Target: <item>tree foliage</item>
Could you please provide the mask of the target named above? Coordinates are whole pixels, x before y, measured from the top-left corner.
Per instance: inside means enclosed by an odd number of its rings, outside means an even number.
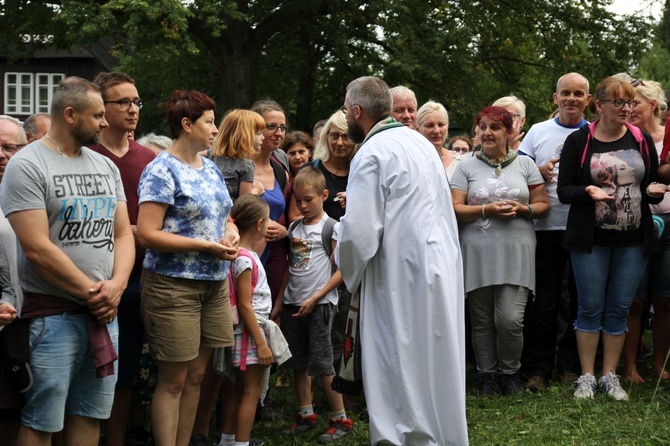
[[[416,91],[420,102],[433,98],[446,104],[454,121],[468,127],[479,109],[499,97],[513,92],[528,104],[529,123],[545,118],[552,106],[550,98],[557,78],[568,71],[580,71],[595,83],[608,75],[637,67],[650,42],[651,23],[646,17],[617,18],[603,8],[612,0],[373,0],[364,2],[349,0],[106,0],[63,0],[46,3],[26,0],[4,0],[0,16],[0,46],[17,58],[26,57],[26,46],[20,42],[23,34],[54,36],[50,41],[36,44],[69,48],[89,44],[109,35],[115,42],[114,53],[120,60],[119,68],[134,76],[145,103],[140,129],[161,129],[163,112],[161,107],[174,88],[195,88],[206,92],[216,99],[221,111],[235,107],[249,107],[256,98],[269,95],[287,107],[292,126],[308,130],[314,121],[326,117],[342,104],[345,85],[359,75],[373,74],[383,76],[391,86],[403,83]]]

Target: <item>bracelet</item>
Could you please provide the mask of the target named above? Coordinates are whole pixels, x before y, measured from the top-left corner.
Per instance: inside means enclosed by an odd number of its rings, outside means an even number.
[[[482,204],[482,208],[481,211],[482,215],[482,219],[486,219],[485,210],[485,204]]]
[[[534,209],[532,205],[530,203],[528,206],[530,212],[528,216],[529,219],[532,219],[534,214]]]

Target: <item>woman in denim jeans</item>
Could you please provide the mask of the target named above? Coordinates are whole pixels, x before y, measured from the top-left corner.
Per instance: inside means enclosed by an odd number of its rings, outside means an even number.
[[[635,105],[635,91],[628,81],[610,76],[598,86],[591,104],[591,110],[601,118],[574,132],[566,139],[561,155],[557,192],[561,203],[571,204],[564,240],[565,249],[570,250],[578,292],[578,314],[575,327],[582,372],[574,396],[578,399],[593,398],[596,389],[595,358],[601,331],[603,344],[603,366],[600,387],[614,400],[625,400],[629,397],[620,384],[616,371],[627,331],[626,318],[637,287],[646,267],[649,253],[657,249],[658,242],[648,204],[659,203],[667,187],[655,183],[658,165],[658,157],[651,137],[627,122]]]

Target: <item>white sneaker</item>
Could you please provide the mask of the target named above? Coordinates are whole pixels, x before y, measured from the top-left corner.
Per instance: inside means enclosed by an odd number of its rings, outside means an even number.
[[[594,394],[597,384],[595,376],[591,375],[590,373],[586,373],[578,378],[576,382],[577,385],[574,394],[574,399],[590,399],[594,398]]]
[[[599,384],[602,389],[606,392],[608,396],[618,401],[628,400],[629,398],[627,393],[620,384],[619,377],[612,372],[610,372],[601,377]]]

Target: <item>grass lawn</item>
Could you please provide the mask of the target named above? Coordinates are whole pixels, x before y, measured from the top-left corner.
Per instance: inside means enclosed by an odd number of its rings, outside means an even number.
[[[648,365],[645,361],[640,371],[647,380],[647,384],[632,386],[622,380],[624,387],[630,394],[630,402],[616,402],[599,392],[592,401],[575,401],[572,396],[574,389],[571,384],[556,383],[543,393],[533,394],[528,393],[514,397],[483,398],[469,393],[467,399],[467,410],[470,444],[478,446],[493,445],[575,445],[580,446],[599,445],[670,445],[670,383],[661,383],[654,397],[655,384]],[[252,437],[264,439],[267,446],[316,444],[317,437],[327,429],[327,413],[325,394],[318,388],[315,397],[319,417],[318,428],[295,438],[283,437],[281,433],[291,422],[296,404],[293,388],[273,388],[272,393],[284,415],[282,421],[257,423],[252,432]],[[348,414],[354,421],[355,434],[337,442],[341,445],[369,445],[368,424],[359,420],[361,399],[356,399],[357,407],[348,410]]]

